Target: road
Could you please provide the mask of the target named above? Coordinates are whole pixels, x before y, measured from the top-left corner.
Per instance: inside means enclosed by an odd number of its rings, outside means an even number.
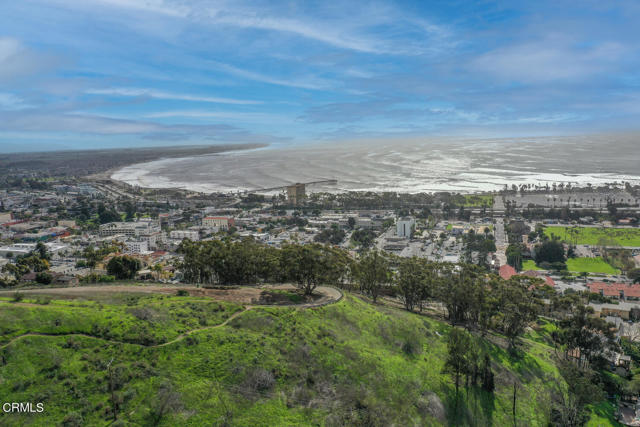
[[[497,247],[496,256],[501,266],[507,264],[506,250],[508,243],[507,237],[505,232],[504,223],[504,219],[501,217],[496,219],[495,229],[496,249]]]

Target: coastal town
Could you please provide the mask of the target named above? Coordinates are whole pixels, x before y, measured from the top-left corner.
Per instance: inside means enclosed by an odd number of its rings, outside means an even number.
[[[108,277],[106,266],[111,256],[126,254],[139,259],[142,267],[136,273],[136,278],[175,282],[181,281],[180,256],[176,251],[185,238],[194,242],[221,239],[249,239],[277,248],[288,243],[327,243],[354,253],[374,247],[401,257],[416,257],[451,263],[469,262],[485,266],[506,279],[516,274],[539,276],[558,292],[592,292],[612,301],[592,304],[598,314],[617,316],[625,320],[638,317],[640,309],[632,302],[640,297],[640,284],[633,284],[640,264],[640,202],[637,189],[620,183],[601,188],[569,188],[508,189],[496,194],[469,195],[433,194],[419,202],[395,193],[386,208],[370,194],[351,194],[349,199],[330,194],[305,193],[305,184],[292,185],[275,194],[223,194],[215,196],[154,192],[152,196],[123,184],[98,182],[57,183],[48,181],[41,189],[6,189],[0,191],[0,266],[5,287],[37,282],[37,272],[16,269],[17,262],[43,244],[51,258],[40,279],[51,283],[71,285],[101,276]],[[559,269],[549,263],[536,262],[536,251],[543,242],[551,239],[560,241],[564,252]]]
[[[50,288],[77,288],[136,282],[174,286],[189,283],[215,287],[216,281],[194,279],[189,264],[195,262],[188,248],[193,244],[248,242],[259,247],[285,249],[292,245],[333,247],[355,259],[382,252],[387,260],[421,260],[439,265],[473,265],[506,281],[523,277],[548,306],[541,311],[556,315],[558,298],[580,298],[589,308],[589,316],[606,321],[618,342],[640,344],[640,188],[623,182],[600,186],[572,187],[568,185],[506,187],[500,192],[479,194],[323,193],[307,191],[314,186],[300,183],[259,193],[200,193],[178,190],[145,189],[106,179],[64,177],[56,179],[23,178],[0,191],[0,281],[5,293],[35,292]],[[605,354],[611,371],[636,384],[627,344]],[[636,425],[637,392],[628,390],[618,401],[617,418],[629,425]],[[388,303],[408,307],[406,295],[399,294],[394,279],[379,288],[380,297]],[[420,307],[441,310],[440,302],[419,301]],[[581,360],[580,352],[569,356]]]

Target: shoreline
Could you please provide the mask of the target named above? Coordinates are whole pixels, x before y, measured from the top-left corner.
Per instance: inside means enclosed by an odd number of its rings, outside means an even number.
[[[268,144],[256,143],[239,144],[197,145],[161,147],[117,148],[104,149],[37,152],[8,153],[0,157],[0,176],[10,176],[16,174],[28,175],[35,178],[44,177],[73,177],[87,179],[108,179],[113,172],[124,167],[163,159],[178,158],[221,153],[232,151],[241,151],[268,147]]]

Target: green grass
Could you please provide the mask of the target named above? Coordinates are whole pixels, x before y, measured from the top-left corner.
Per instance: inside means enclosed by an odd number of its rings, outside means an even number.
[[[613,404],[607,401],[603,401],[598,404],[594,405],[589,405],[588,408],[591,412],[591,415],[585,427],[616,427],[624,425],[615,420],[615,408]]]
[[[14,337],[31,332],[57,335],[62,334],[86,334],[112,340],[143,344],[156,344],[168,341],[189,330],[219,324],[235,312],[241,309],[238,305],[194,297],[142,296],[128,294],[109,296],[109,302],[85,300],[51,300],[48,304],[35,307],[30,305],[39,302],[36,297],[23,299],[20,304],[4,303],[0,308],[0,345],[5,344]],[[11,298],[2,298],[4,302]]]
[[[525,260],[524,262],[523,260],[522,271],[535,270],[542,270],[541,268],[536,265],[535,261],[531,260]]]
[[[493,206],[494,200],[492,195],[464,195],[464,207],[485,207],[489,208]]]
[[[518,383],[517,419],[525,426],[547,426],[553,388],[564,386],[553,361],[553,349],[544,341],[554,326],[544,322],[524,338],[521,356],[515,357],[493,342],[504,342],[500,336],[476,337],[475,347],[490,354],[497,387],[493,395],[472,386],[468,392],[461,388],[458,417],[453,414],[454,388],[451,376],[443,373],[449,324],[394,308],[371,305],[348,293],[342,301],[320,308],[303,310],[286,307],[255,308],[238,315],[225,326],[196,332],[174,344],[154,348],[125,343],[119,344],[82,336],[31,336],[15,341],[0,351],[0,393],[6,401],[45,402],[45,413],[37,415],[4,414],[4,424],[60,425],[71,412],[86,425],[110,425],[110,381],[116,384],[116,397],[122,402],[118,416],[131,425],[153,425],[152,409],[161,401],[160,387],[169,383],[180,403],[157,423],[161,425],[221,425],[226,412],[231,425],[284,426],[319,425],[362,425],[372,419],[375,425],[438,425],[425,404],[428,394],[434,392],[447,409],[447,425],[511,425],[513,381]],[[241,307],[192,297],[148,296],[132,301],[125,297],[108,301],[52,301],[46,305],[0,303],[1,343],[25,331],[62,332],[84,331],[92,336],[96,324],[98,331],[107,330],[114,340],[136,340],[131,328],[143,328],[155,339],[166,340],[187,329],[219,323]],[[150,307],[165,315],[153,321],[141,320],[131,314],[131,308]],[[254,379],[258,372],[273,379],[273,385],[258,388]]]
[[[604,242],[608,242],[607,245],[634,246],[640,246],[640,228],[612,228],[580,227],[577,228],[577,234],[575,239],[569,231],[572,227],[556,226],[547,226],[544,231],[545,235],[551,237],[554,235],[565,241],[572,243],[590,245],[598,245]]]
[[[594,258],[571,258],[566,261],[567,267],[569,271],[576,272],[598,273],[609,274],[618,274],[619,270],[610,265],[602,257],[598,257]]]
[[[571,258],[566,261],[567,270],[571,272],[585,272],[590,273],[613,274],[618,274],[619,270],[610,265],[602,257],[598,257],[594,258]],[[522,271],[535,270],[543,270],[536,265],[535,261],[531,260],[524,260]]]

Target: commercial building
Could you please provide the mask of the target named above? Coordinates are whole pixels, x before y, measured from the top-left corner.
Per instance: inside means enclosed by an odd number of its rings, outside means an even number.
[[[0,247],[0,257],[7,257],[7,254],[11,256],[11,257],[15,257],[23,255],[27,255],[36,249],[36,243],[17,243],[12,245],[4,246]],[[57,256],[61,250],[62,252],[69,247],[66,245],[55,242],[50,242],[45,244],[47,251],[53,256]]]
[[[139,221],[135,222],[113,222],[101,225],[99,229],[100,236],[109,236],[122,235],[131,237],[135,237],[143,235],[150,235],[161,231],[160,227],[156,221]]]
[[[149,252],[149,245],[147,241],[137,240],[127,240],[125,243],[128,252],[136,254],[144,254]]]
[[[215,227],[221,230],[227,230],[235,224],[233,218],[208,216],[202,219],[202,225],[205,227],[211,227],[211,228]]]
[[[396,229],[396,233],[398,237],[411,238],[412,235],[415,228],[415,219],[411,217],[405,217],[397,220]]]
[[[190,230],[173,230],[175,231],[171,231],[169,237],[173,239],[188,239],[193,241],[197,241],[201,238],[198,231]]]

